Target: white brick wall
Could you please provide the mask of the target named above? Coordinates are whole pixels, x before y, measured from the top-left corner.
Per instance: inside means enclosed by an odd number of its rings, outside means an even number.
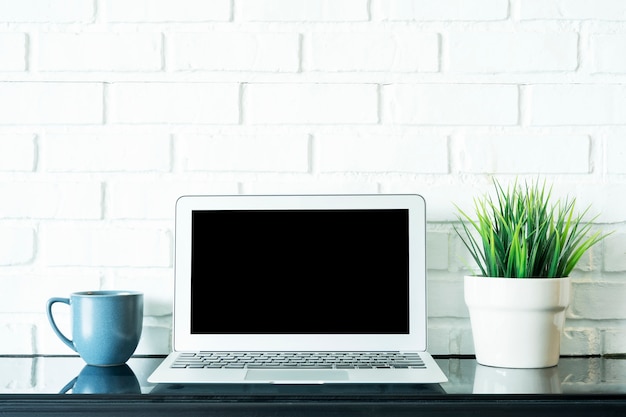
[[[49,329],[43,306],[49,296],[67,296],[72,290],[125,288],[146,292],[146,318],[139,353],[166,353],[170,347],[174,201],[182,194],[293,193],[420,193],[427,199],[430,348],[434,353],[473,353],[472,337],[461,287],[467,253],[451,227],[456,220],[453,202],[470,209],[473,197],[491,190],[490,179],[534,178],[538,174],[554,182],[555,194],[576,196],[581,210],[591,203],[597,229],[616,232],[586,255],[573,275],[575,295],[569,311],[562,353],[575,354],[626,353],[626,119],[626,2],[620,0],[155,0],[0,0],[0,294],[0,340],[0,353],[70,353]]]

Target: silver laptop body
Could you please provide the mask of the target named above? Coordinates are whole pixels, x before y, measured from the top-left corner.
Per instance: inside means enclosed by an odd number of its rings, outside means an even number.
[[[426,349],[427,323],[425,245],[425,202],[420,195],[291,195],[183,196],[176,202],[175,279],[173,321],[173,351],[147,380],[154,383],[264,383],[287,384],[348,383],[436,383],[446,381],[446,377]]]

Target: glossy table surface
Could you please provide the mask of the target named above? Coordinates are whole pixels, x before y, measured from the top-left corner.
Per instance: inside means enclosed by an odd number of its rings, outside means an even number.
[[[163,357],[132,357],[125,366],[105,368],[87,366],[78,356],[0,356],[0,415],[79,415],[87,412],[91,415],[174,415],[178,416],[197,415],[374,415],[460,415],[476,413],[481,416],[502,415],[554,415],[555,411],[569,415],[626,416],[626,357],[562,357],[557,367],[542,369],[515,369],[493,368],[480,365],[471,357],[436,357],[437,361],[450,380],[446,383],[427,385],[330,385],[279,386],[150,384],[146,381]]]

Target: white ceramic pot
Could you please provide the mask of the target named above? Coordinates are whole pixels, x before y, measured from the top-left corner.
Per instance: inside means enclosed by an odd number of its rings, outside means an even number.
[[[560,340],[565,320],[565,311],[569,304],[571,296],[571,278],[530,278],[524,279],[465,276],[464,281],[465,301],[469,310],[477,363],[488,366],[511,368],[543,368],[557,365],[560,354]]]

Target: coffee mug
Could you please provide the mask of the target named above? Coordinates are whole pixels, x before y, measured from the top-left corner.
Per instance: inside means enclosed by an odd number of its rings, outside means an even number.
[[[129,359],[136,349],[142,332],[143,318],[143,293],[131,291],[86,291],[72,293],[69,298],[50,298],[47,302],[47,316],[54,332],[66,345],[79,354],[88,365],[101,366],[111,366],[124,364]],[[59,329],[53,317],[52,307],[56,302],[70,305],[71,317],[72,340],[65,336]]]

